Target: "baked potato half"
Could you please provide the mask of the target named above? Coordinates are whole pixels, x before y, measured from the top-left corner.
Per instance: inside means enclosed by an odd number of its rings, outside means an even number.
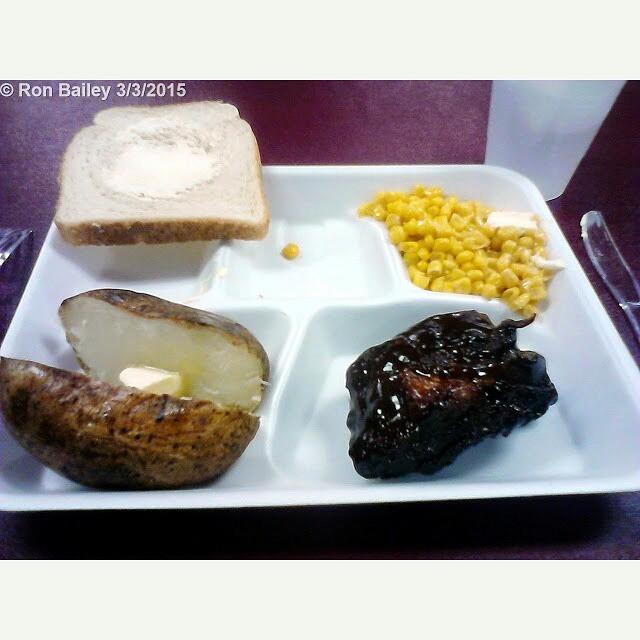
[[[74,350],[84,372],[112,384],[120,384],[120,373],[128,367],[150,367],[180,373],[183,386],[181,395],[209,400],[225,407],[237,407],[251,412],[260,404],[265,383],[269,377],[269,362],[266,352],[256,338],[244,327],[222,316],[164,300],[147,294],[117,289],[99,289],[78,295],[63,301],[59,309],[67,340]]]
[[[221,407],[207,400],[175,397],[150,393],[101,381],[81,373],[70,372],[30,361],[0,358],[0,408],[9,431],[22,446],[49,468],[76,482],[93,487],[131,489],[166,489],[205,482],[221,474],[240,456],[254,436],[259,426],[259,418],[241,409]]]

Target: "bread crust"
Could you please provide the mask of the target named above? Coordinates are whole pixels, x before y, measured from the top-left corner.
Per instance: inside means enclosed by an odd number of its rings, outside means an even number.
[[[268,230],[269,218],[265,219],[254,225],[249,225],[244,222],[212,220],[208,219],[178,220],[126,220],[83,223],[68,223],[56,218],[55,223],[62,238],[73,245],[109,245],[161,244],[194,241],[226,240],[230,239],[257,240],[264,238]]]

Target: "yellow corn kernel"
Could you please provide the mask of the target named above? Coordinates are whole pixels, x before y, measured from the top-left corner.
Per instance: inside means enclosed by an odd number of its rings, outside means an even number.
[[[412,280],[414,276],[422,272],[420,272],[415,265],[409,265],[407,269],[409,277]]]
[[[398,250],[402,253],[413,252],[417,252],[420,247],[418,242],[412,241],[405,241],[407,242],[402,242],[398,244]]]
[[[495,228],[484,224],[482,224],[479,229],[482,235],[486,237],[487,239],[492,240],[495,235]]]
[[[472,261],[468,261],[466,262],[461,264],[460,263],[459,268],[464,271],[467,272],[477,269],[476,268]]]
[[[544,287],[544,282],[543,278],[539,275],[534,275],[536,276],[531,276],[524,279],[521,284],[522,288],[528,292],[531,288]]]
[[[453,282],[453,290],[455,293],[466,294],[471,294],[471,280],[467,277],[463,277]]]
[[[442,288],[442,292],[447,293],[452,293],[454,292],[453,287],[453,283],[450,281],[445,281],[443,284]]]
[[[417,269],[422,272],[426,272],[428,267],[428,263],[424,260],[420,260],[416,265]]]
[[[522,293],[512,301],[512,307],[519,310],[522,309],[530,303],[530,296],[526,293]]]
[[[392,243],[397,245],[398,244],[405,241],[407,237],[405,231],[403,227],[398,225],[399,226],[394,226],[390,228],[389,233],[389,237]]]
[[[531,250],[525,247],[519,247],[514,253],[514,259],[515,259],[524,264],[527,264],[530,260],[532,254]]]
[[[506,268],[501,273],[502,284],[503,283],[506,289],[519,286],[520,281],[516,274],[514,273],[512,269]]]
[[[433,229],[431,222],[427,219],[423,218],[415,219],[415,235],[422,236],[432,233]]]
[[[524,264],[518,263],[511,263],[510,268],[515,274],[518,278],[522,278],[525,274],[526,267]]]
[[[430,278],[422,273],[416,274],[412,277],[412,283],[422,289],[427,289],[429,285]]]
[[[546,289],[543,285],[538,287],[531,287],[526,291],[529,295],[531,300],[536,302],[543,300],[547,298],[547,294]]]
[[[442,215],[447,217],[448,218],[450,217],[452,213],[452,209],[450,204],[446,202],[444,202],[441,207],[440,211]]]
[[[372,214],[374,205],[372,204],[374,203],[368,203],[361,205],[358,209],[358,215],[361,216],[369,216]]]
[[[404,254],[403,259],[404,263],[408,266],[417,264],[420,259],[418,253],[416,252],[411,251]]]
[[[300,250],[297,244],[293,243],[289,243],[282,249],[281,254],[285,259],[289,260],[293,260],[299,256]]]
[[[500,237],[497,234],[492,237],[490,241],[489,248],[493,251],[499,252],[501,249],[502,244],[504,241],[504,239]]]
[[[513,261],[513,259],[511,255],[507,253],[500,255],[496,262],[496,268],[498,271],[502,271],[506,269],[510,266]]]
[[[516,227],[508,226],[504,226],[502,227],[498,227],[495,235],[503,241],[508,240],[512,240],[517,241],[520,235],[520,231]]]
[[[452,238],[451,241],[451,252],[454,256],[460,253],[464,250],[464,247],[462,241],[461,241],[456,238]]]
[[[429,289],[432,291],[438,292],[442,292],[445,280],[442,276],[431,280]]]
[[[434,242],[433,250],[437,251],[441,251],[445,253],[449,251],[451,247],[451,242],[450,238],[446,238],[438,237]]]
[[[432,277],[437,277],[443,275],[443,266],[441,260],[432,260],[428,265],[426,273]]]
[[[501,296],[501,298],[511,306],[513,302],[521,295],[521,290],[517,287],[512,287],[504,290]]]
[[[427,212],[432,218],[438,216],[440,211],[439,207],[435,206],[430,206],[427,208]]]
[[[486,268],[488,265],[488,258],[486,254],[483,250],[479,250],[475,252],[473,262],[474,266],[478,267],[480,269]]]
[[[379,205],[377,205],[373,210],[371,216],[376,220],[381,222],[385,220],[387,215],[387,212],[385,208]]]
[[[418,256],[419,256],[421,260],[428,260],[431,254],[431,252],[427,249],[423,247],[419,249],[418,250]]]
[[[468,271],[467,270],[467,275],[470,279],[472,282],[479,281],[483,281],[484,277],[484,275],[483,271],[478,269],[473,268]]]
[[[457,231],[463,231],[467,225],[467,222],[465,218],[461,216],[457,213],[452,213],[449,221],[452,227]]]
[[[465,201],[461,201],[454,205],[454,212],[464,215],[469,215],[473,213],[473,207],[471,203]]]
[[[441,261],[447,258],[448,254],[446,254],[442,252],[436,251],[432,251],[430,255],[430,260],[433,261]]]
[[[475,251],[483,248],[489,245],[489,240],[484,236],[480,233],[472,232],[463,239],[462,241],[464,249]]]
[[[456,260],[459,264],[463,264],[463,263],[472,261],[474,257],[474,253],[469,250],[463,250],[456,255]]]
[[[411,236],[413,235],[417,235],[418,222],[414,219],[412,219],[402,225],[407,235]]]
[[[482,296],[488,299],[490,299],[498,297],[498,292],[496,287],[492,284],[485,283],[482,288],[481,293]]]
[[[472,281],[471,285],[471,293],[475,295],[482,295],[483,288],[486,286],[482,281],[478,280],[474,281]]]
[[[432,250],[433,247],[435,242],[434,236],[430,234],[426,234],[421,241],[421,242],[425,249]]]
[[[376,194],[375,201],[379,203],[385,203],[383,204],[389,203],[395,200],[401,199],[403,195],[401,192],[391,191],[382,191]]]
[[[542,281],[540,270],[536,267],[530,264],[526,265],[522,265],[522,277],[531,278],[540,277],[540,283],[544,282]]]
[[[440,237],[451,237],[455,233],[453,229],[445,218],[439,216],[433,220],[433,225],[435,230],[435,234]]]
[[[502,280],[500,275],[501,274],[497,272],[492,270],[485,276],[485,282],[490,285],[494,286],[496,288],[502,284]]]
[[[400,225],[402,221],[401,217],[397,214],[390,214],[386,216],[385,223],[387,227],[387,228],[391,229],[392,227]]]
[[[421,211],[414,205],[407,205],[405,209],[403,210],[402,214],[402,218],[404,222],[408,222],[412,220],[416,220],[421,215]]]
[[[458,266],[457,262],[451,257],[447,254],[447,257],[442,260],[443,268],[445,272],[451,272],[452,270],[457,268]]]
[[[537,315],[538,311],[537,307],[535,305],[529,304],[522,308],[521,312],[524,317],[528,318],[532,316]]]
[[[511,239],[508,239],[503,242],[501,246],[501,251],[505,253],[513,253],[514,251],[517,247],[517,242]]]
[[[529,249],[533,249],[535,244],[535,242],[533,238],[529,236],[523,236],[519,238],[518,243],[521,246]]]
[[[400,220],[402,217],[402,215],[406,208],[406,204],[400,200],[395,200],[387,203],[387,211],[392,215],[397,216]]]
[[[452,281],[460,280],[460,279],[465,277],[466,276],[465,272],[458,268],[454,268],[446,274],[448,279]]]
[[[431,204],[434,206],[441,207],[444,203],[444,199],[441,194],[435,196],[431,198]]]

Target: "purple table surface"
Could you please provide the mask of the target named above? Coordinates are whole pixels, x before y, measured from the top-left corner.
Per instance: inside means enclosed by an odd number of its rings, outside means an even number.
[[[0,558],[565,558],[640,558],[640,491],[634,493],[354,506],[166,511],[0,513]],[[220,98],[236,105],[255,130],[264,164],[452,164],[483,163],[491,83],[483,81],[299,82],[187,82],[185,101]],[[629,81],[624,88],[564,194],[549,205],[637,363],[640,353],[625,317],[590,265],[580,238],[579,221],[584,211],[602,209],[613,235],[636,276],[640,277],[640,81]],[[35,247],[39,250],[53,218],[57,193],[56,177],[62,153],[76,131],[90,123],[94,113],[108,105],[171,103],[179,99],[118,99],[114,83],[108,101],[91,98],[0,98],[0,227],[33,228]],[[0,325],[0,337],[8,327]]]

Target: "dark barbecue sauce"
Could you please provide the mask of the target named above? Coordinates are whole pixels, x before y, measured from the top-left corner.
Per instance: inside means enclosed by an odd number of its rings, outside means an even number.
[[[451,463],[461,452],[488,437],[507,435],[514,429],[540,417],[557,399],[557,393],[547,374],[544,357],[532,351],[520,351],[516,346],[516,330],[530,324],[533,319],[507,320],[495,327],[487,316],[475,310],[431,316],[384,343],[367,349],[348,369],[346,383],[352,400],[347,425],[351,433],[349,452],[357,472],[365,478],[387,478],[401,476],[414,472],[430,474]]]

